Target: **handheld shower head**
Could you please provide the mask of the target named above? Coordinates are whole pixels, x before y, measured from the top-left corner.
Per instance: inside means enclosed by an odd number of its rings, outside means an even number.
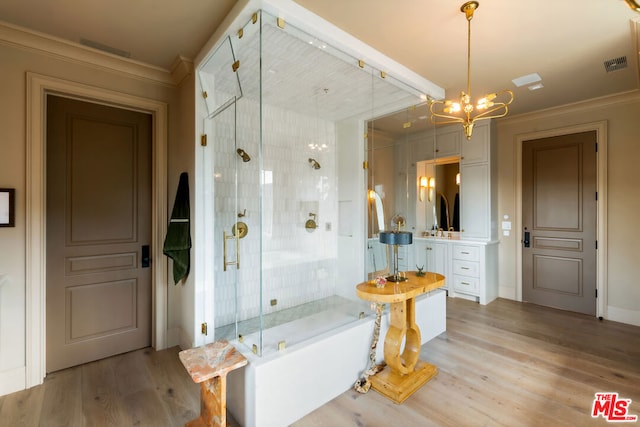
[[[236,151],[238,155],[242,158],[243,162],[249,162],[251,159],[249,155],[241,148],[238,148]]]
[[[313,169],[318,170],[316,169],[320,169],[321,166],[320,165],[315,159],[309,158],[308,161]]]

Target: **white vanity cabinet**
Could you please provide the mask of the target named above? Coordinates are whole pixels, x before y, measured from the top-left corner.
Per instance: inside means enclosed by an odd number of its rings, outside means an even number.
[[[441,158],[455,156],[460,154],[461,139],[463,136],[459,129],[453,128],[441,128],[436,132],[435,145],[435,158]]]
[[[436,272],[445,276],[446,288],[450,297],[459,297],[474,300],[484,305],[494,300],[498,296],[497,267],[497,242],[434,238],[419,238],[414,240],[417,265],[424,260],[425,267],[424,271]]]
[[[461,206],[460,210],[461,230],[465,238],[476,239],[497,240],[497,198],[495,140],[495,125],[487,121],[475,125],[471,140],[464,138],[461,144],[460,169],[461,182],[460,189],[460,196]]]
[[[444,127],[439,129],[412,135],[408,139],[413,149],[414,161],[430,160],[450,157],[459,155],[463,134],[458,127]]]
[[[420,239],[414,242],[415,246],[415,255],[416,267],[423,267],[423,271],[434,272],[445,276],[445,289],[449,288],[448,272],[449,256],[448,244],[445,242],[439,242],[434,240],[424,239]]]

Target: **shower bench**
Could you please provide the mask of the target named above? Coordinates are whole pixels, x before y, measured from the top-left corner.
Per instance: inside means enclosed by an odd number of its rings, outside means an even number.
[[[201,383],[201,412],[199,417],[187,423],[186,427],[210,426],[219,427],[226,427],[226,377],[228,373],[247,364],[247,359],[226,340],[220,340],[203,346],[181,351],[178,356],[195,383]]]

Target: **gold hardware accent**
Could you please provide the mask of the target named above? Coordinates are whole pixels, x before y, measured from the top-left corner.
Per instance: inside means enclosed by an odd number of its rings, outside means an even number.
[[[241,344],[242,343],[244,342],[244,338],[242,334],[239,334],[238,336],[238,340]]]
[[[404,124],[403,122],[403,127],[404,129],[412,127],[411,126],[411,122],[405,122]]]
[[[237,222],[232,228],[233,237],[234,236],[238,236],[239,238],[243,238],[247,235],[248,231],[248,226],[243,222]]]
[[[271,299],[270,301],[270,305],[272,306],[276,306],[277,304],[277,299]]]
[[[309,217],[312,219],[308,219],[305,224],[305,228],[309,231],[312,231],[316,229],[317,227],[316,221],[315,220],[317,215],[313,213],[309,213]]]
[[[366,169],[364,170],[368,169],[368,161],[363,161],[363,169]]]
[[[360,68],[364,68],[365,64],[366,63],[362,60],[360,60],[359,59],[358,64]]]
[[[208,93],[205,91],[204,92],[203,90],[202,95],[205,100],[208,96]]]
[[[284,29],[286,24],[284,19],[280,17],[278,17],[277,20],[277,26],[282,29]]]
[[[201,135],[201,146],[207,146],[207,136],[208,135],[205,134]]]
[[[380,77],[384,79],[385,79],[387,74],[385,73],[387,72],[381,71],[380,73]]]
[[[258,353],[258,349],[256,344],[253,344],[252,347],[252,352],[257,355]]]
[[[282,351],[285,350],[286,346],[286,342],[283,340],[278,343],[278,351]]]
[[[252,23],[254,24],[256,23],[258,19],[258,15],[256,11],[254,14],[253,12],[252,19]]]
[[[237,60],[232,64],[232,68],[233,72],[236,72],[238,69],[240,65],[240,61],[238,60]]]
[[[243,36],[243,28],[240,28],[237,33],[239,39],[241,39]]]
[[[243,211],[243,212],[237,214],[238,218],[245,217],[246,215],[246,207]]]
[[[227,235],[223,229],[223,252],[224,262],[223,271],[227,271],[227,266],[235,265],[238,270],[240,267],[240,262],[239,241],[239,237],[236,235]],[[227,261],[227,239],[235,239],[236,243],[236,261]]]
[[[207,324],[206,322],[201,324],[201,332],[203,335],[207,335]]]
[[[365,132],[364,135],[365,140],[368,136],[368,132]]]

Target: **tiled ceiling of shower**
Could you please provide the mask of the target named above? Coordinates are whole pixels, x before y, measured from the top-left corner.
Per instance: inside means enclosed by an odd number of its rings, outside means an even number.
[[[303,33],[296,30],[283,30],[268,23],[262,23],[262,55],[260,55],[260,39],[257,31],[245,32],[242,40],[233,40],[234,54],[240,61],[240,67],[237,71],[241,82],[243,95],[257,100],[261,83],[265,104],[332,121],[337,121],[353,117],[364,117],[369,118],[420,102],[416,91],[411,93],[390,82],[392,78],[380,79],[380,72],[367,66],[359,67],[357,58],[353,58],[330,47],[320,48],[316,39],[312,45],[305,39]],[[233,88],[221,88],[219,84],[235,84],[235,79],[224,79],[217,80],[218,89],[234,93]],[[261,59],[263,68],[262,81],[257,78]]]

